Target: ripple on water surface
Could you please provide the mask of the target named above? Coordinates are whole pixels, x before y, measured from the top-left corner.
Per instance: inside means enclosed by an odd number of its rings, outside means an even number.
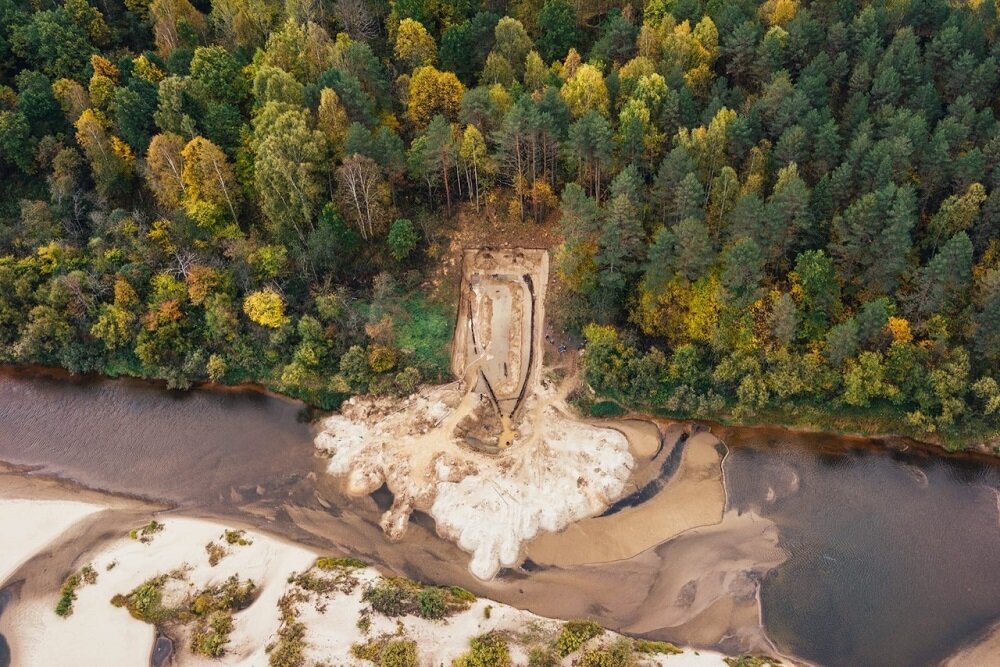
[[[145,382],[127,380],[107,381],[72,378],[60,372],[0,369],[0,461],[23,465],[44,465],[44,471],[67,477],[93,487],[189,504],[213,503],[262,484],[298,479],[316,467],[310,427],[297,418],[303,405],[255,391],[208,391],[172,392]]]
[[[996,573],[1000,543],[996,489],[1000,484],[1000,473],[995,465],[880,449],[827,436],[795,436],[767,430],[733,432],[725,436],[734,448],[725,466],[732,505],[756,509],[779,525],[782,543],[791,557],[765,579],[762,596],[764,619],[770,635],[783,648],[826,665],[918,666],[934,664],[1000,618],[1000,578]]]

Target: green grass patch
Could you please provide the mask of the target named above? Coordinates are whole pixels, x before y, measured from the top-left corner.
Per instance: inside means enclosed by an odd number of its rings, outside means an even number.
[[[382,667],[417,667],[419,664],[417,646],[415,641],[402,638],[387,638],[383,637],[352,645],[351,650],[352,656],[358,659],[372,662]]]
[[[642,639],[638,639],[634,641],[634,649],[640,653],[669,655],[682,654],[683,650],[669,642],[648,640]]]
[[[606,400],[602,400],[589,405],[589,414],[594,417],[600,418],[617,417],[624,415],[627,412],[617,402]]]
[[[452,663],[452,667],[509,667],[512,663],[508,643],[502,636],[496,633],[490,633],[470,639],[470,651],[456,658]]]
[[[359,559],[348,557],[321,557],[316,560],[315,566],[322,570],[333,570],[346,568],[353,569],[358,569],[365,568],[369,565],[366,562]]]
[[[76,599],[76,592],[79,586],[96,583],[97,579],[97,573],[91,565],[87,565],[77,572],[67,577],[62,586],[60,592],[60,598],[55,609],[55,613],[64,618],[73,614],[73,604]]]
[[[299,621],[296,606],[303,598],[302,593],[298,591],[291,591],[282,596],[278,602],[281,624],[278,630],[276,641],[267,645],[264,649],[268,656],[269,667],[301,667],[305,666],[306,632],[306,625]]]
[[[414,364],[426,379],[436,376],[440,379],[448,375],[450,366],[450,346],[453,335],[454,307],[446,307],[432,302],[422,295],[416,294],[409,297],[403,304],[404,317],[399,318],[395,325],[396,346],[411,357]]]
[[[737,657],[728,657],[724,658],[724,662],[730,667],[775,667],[781,665],[781,661],[767,656],[755,656],[746,655]]]
[[[621,638],[608,645],[595,649],[587,651],[578,662],[579,667],[635,667],[637,663],[632,641],[626,638]]]

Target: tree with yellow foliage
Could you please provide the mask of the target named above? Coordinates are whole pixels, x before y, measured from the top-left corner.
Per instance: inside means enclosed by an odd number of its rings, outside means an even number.
[[[133,173],[134,157],[126,144],[116,137],[109,134],[108,130],[110,123],[98,110],[88,109],[81,114],[75,124],[77,142],[83,149],[89,160],[94,181],[100,195],[107,197],[124,192]]]
[[[563,85],[560,92],[574,118],[581,117],[590,111],[595,111],[605,117],[609,116],[609,95],[604,76],[598,68],[590,64],[581,64]]]
[[[344,144],[349,124],[348,116],[336,92],[329,88],[324,88],[320,94],[320,100],[317,112],[317,128],[326,135],[333,153],[336,157],[343,157]]]
[[[182,44],[182,35],[187,31],[200,39],[204,38],[207,33],[207,22],[205,16],[200,12],[187,0],[153,0],[149,6],[149,12],[153,25],[154,38],[159,56],[165,56]]]
[[[457,116],[465,89],[453,72],[441,72],[431,65],[416,68],[409,83],[407,110],[409,118],[418,128],[423,129],[437,113],[453,121]]]
[[[799,5],[798,0],[768,0],[760,6],[759,11],[760,16],[764,19],[768,26],[777,26],[784,27],[796,16]]]
[[[411,70],[421,66],[434,65],[437,59],[437,46],[433,38],[428,32],[424,25],[410,18],[404,18],[399,24],[396,34],[396,39],[394,47],[394,54],[397,60],[401,61]]]
[[[164,132],[153,137],[147,150],[145,175],[147,184],[160,205],[167,209],[174,209],[180,206],[185,189],[183,176],[184,160],[182,153],[185,144],[183,138],[178,135]]]
[[[281,295],[270,287],[250,293],[243,301],[243,311],[253,322],[263,327],[274,328],[281,327],[287,320],[284,311],[284,301]]]
[[[230,214],[232,223],[238,220],[236,209],[239,189],[233,171],[221,149],[206,138],[198,136],[188,142],[181,154],[183,159],[182,176],[184,187],[184,203],[190,214],[202,205],[208,205],[212,210],[213,218],[219,217],[218,213],[224,212]]]

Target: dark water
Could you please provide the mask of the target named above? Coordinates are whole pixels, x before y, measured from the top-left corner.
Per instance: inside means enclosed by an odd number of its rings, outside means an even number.
[[[17,370],[0,370],[0,460],[18,465],[43,465],[43,471],[76,480],[90,487],[201,507],[255,497],[259,483],[271,490],[293,486],[310,472],[320,469],[311,444],[311,428],[301,420],[302,405],[254,391],[167,391],[149,383],[127,380],[106,381],[71,378],[57,371]]]
[[[170,664],[170,661],[173,654],[174,648],[173,640],[165,635],[159,634],[156,638],[150,658],[150,667],[165,667]]]
[[[0,633],[0,667],[9,667],[11,663],[11,652],[5,637]],[[0,615],[2,615],[5,608],[12,598],[12,591],[8,588],[0,589]]]
[[[1000,523],[997,490],[1000,486],[1000,469],[995,465],[928,455],[920,451],[890,452],[867,443],[823,436],[791,436],[776,429],[772,431],[733,431],[723,435],[733,449],[725,467],[732,506],[756,509],[779,525],[782,545],[790,554],[789,560],[768,575],[761,590],[765,624],[772,639],[796,654],[831,666],[850,665],[908,666],[934,664],[1000,617]]]
[[[71,380],[60,374],[40,375],[38,370],[0,370],[0,461],[34,466],[96,488],[160,499],[211,515],[244,517],[249,508],[269,529],[344,550],[394,571],[428,581],[463,584],[476,592],[550,616],[590,616],[612,627],[658,627],[645,598],[672,563],[658,552],[603,566],[509,572],[489,585],[473,581],[464,568],[468,557],[434,535],[430,519],[417,515],[403,543],[390,546],[378,529],[378,514],[389,498],[348,500],[339,495],[314,454],[311,431],[297,403],[249,391],[198,391],[176,394],[141,382]],[[894,453],[858,441],[786,434],[782,431],[735,429],[720,434],[733,449],[725,464],[731,507],[757,511],[777,523],[789,560],[771,573],[763,583],[764,620],[770,636],[784,649],[825,665],[932,665],[1000,619],[1000,524],[997,495],[1000,473],[993,463]],[[668,629],[651,634],[672,639]]]

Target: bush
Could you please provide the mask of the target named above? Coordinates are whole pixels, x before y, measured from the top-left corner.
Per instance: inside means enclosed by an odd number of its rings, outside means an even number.
[[[162,605],[162,590],[167,580],[167,575],[161,575],[150,579],[139,585],[126,595],[116,595],[112,600],[112,604],[119,607],[124,606],[134,618],[153,624],[161,623],[177,615],[175,610],[166,608]]]
[[[387,244],[393,257],[398,261],[403,261],[408,257],[416,247],[419,237],[413,224],[409,219],[402,218],[394,221],[391,226],[387,238]]]
[[[295,593],[287,593],[278,601],[278,607],[280,611],[281,625],[278,631],[278,640],[274,643],[267,646],[268,662],[270,667],[302,667],[305,663],[304,655],[306,646],[305,637],[306,629],[305,625],[297,620],[297,613],[295,606],[299,599]]]
[[[131,530],[129,534],[132,539],[137,539],[144,543],[149,543],[151,540],[153,535],[164,530],[164,525],[154,520],[152,520],[143,527]]]
[[[604,629],[593,621],[585,620],[573,620],[565,622],[557,640],[556,649],[560,656],[566,656],[582,647],[587,641],[604,633]]]
[[[163,589],[169,579],[183,579],[183,573],[177,572],[149,579],[126,595],[115,595],[110,602],[117,607],[125,607],[134,618],[156,625],[168,623],[194,624],[191,634],[191,650],[197,654],[215,658],[223,656],[233,627],[232,613],[250,606],[258,589],[252,579],[242,583],[237,575],[233,575],[222,584],[209,587],[189,597],[179,607],[166,607],[163,603]]]
[[[71,615],[73,610],[72,607],[76,597],[76,589],[80,582],[78,574],[71,574],[64,582],[60,592],[61,596],[55,610],[56,614],[62,617],[67,617]]]
[[[630,639],[620,638],[608,646],[586,652],[579,662],[579,667],[635,667],[636,663],[632,643]]]
[[[226,556],[228,552],[226,550],[223,546],[213,541],[207,544],[205,548],[208,555],[208,559],[210,566],[214,567],[220,562],[222,558]]]
[[[444,617],[446,613],[445,599],[442,590],[435,588],[426,588],[417,594],[416,601],[419,608],[419,615],[424,618],[429,619],[439,619]]]
[[[224,534],[224,538],[227,544],[232,545],[247,546],[252,544],[252,540],[245,537],[245,531],[241,530],[225,530]]]
[[[393,616],[415,615],[429,619],[439,619],[468,608],[471,603],[476,600],[475,596],[467,590],[457,587],[442,588],[438,587],[428,587],[404,578],[384,578],[364,591],[362,599],[370,604],[373,610],[385,616]]]
[[[528,667],[556,667],[559,661],[557,655],[550,649],[546,647],[536,646],[529,651],[528,662]]]
[[[200,622],[192,633],[191,644],[191,649],[194,653],[208,657],[217,658],[225,655],[225,646],[228,642],[233,626],[231,611],[217,611],[212,613],[211,617]]]
[[[300,667],[304,664],[305,638],[305,624],[298,622],[291,622],[283,625],[278,631],[279,641],[268,648],[268,659],[270,667]]]
[[[56,606],[55,613],[60,616],[65,618],[71,615],[73,611],[73,603],[76,599],[76,591],[81,585],[97,583],[97,573],[91,565],[86,565],[78,572],[67,577],[62,586],[60,592],[60,599]]]
[[[416,641],[397,639],[386,643],[381,652],[379,662],[380,667],[417,667],[418,665]]]
[[[453,667],[508,667],[512,665],[507,641],[494,632],[474,638],[470,641],[471,651],[455,659],[452,663]]]
[[[407,613],[409,597],[404,589],[393,580],[386,579],[373,586],[366,589],[363,595],[363,600],[369,603],[376,612],[386,616],[401,616]]]

